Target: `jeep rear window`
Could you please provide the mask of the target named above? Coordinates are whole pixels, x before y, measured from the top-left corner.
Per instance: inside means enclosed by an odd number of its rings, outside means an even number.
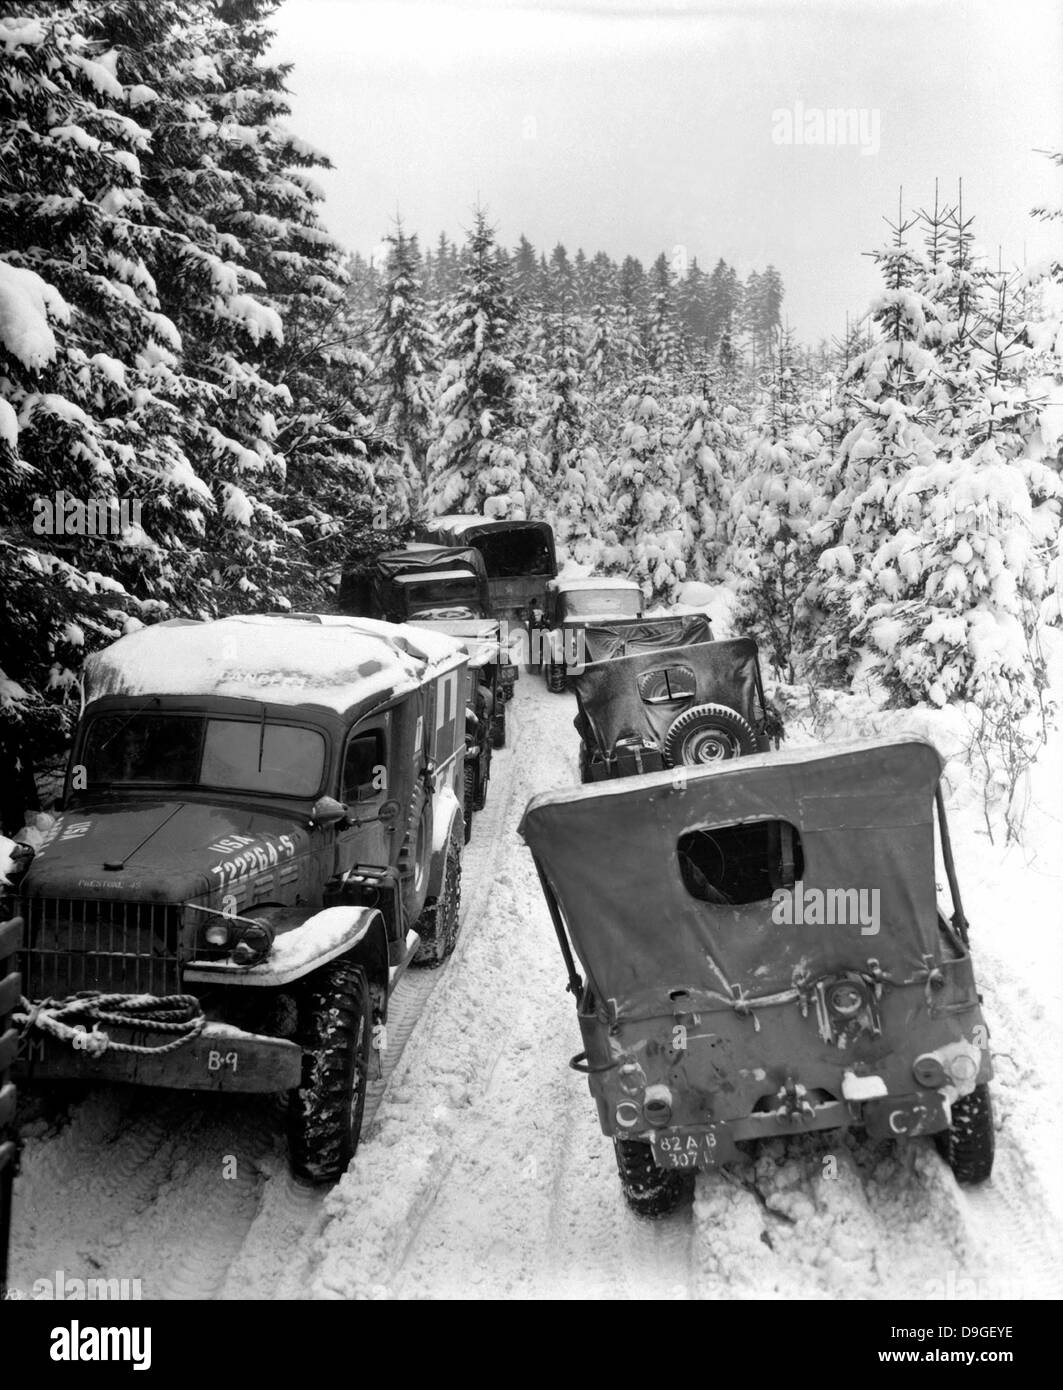
[[[659,668],[645,673],[638,678],[638,687],[641,698],[646,704],[657,705],[688,702],[696,697],[696,682],[693,669],[683,666],[671,666]]]
[[[797,828],[785,821],[768,820],[687,832],[679,838],[677,846],[680,872],[684,886],[693,897],[710,903],[739,905],[769,900],[776,889],[792,887],[803,873],[803,852]]]
[[[155,785],[198,786],[303,797],[315,795],[322,781],[326,742],[320,732],[294,725],[152,712],[102,715],[93,720],[87,732],[82,754],[89,786],[97,789],[101,783],[142,783]]]

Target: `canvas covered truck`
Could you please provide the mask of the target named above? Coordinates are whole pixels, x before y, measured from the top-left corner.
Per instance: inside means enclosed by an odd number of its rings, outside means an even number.
[[[483,558],[489,585],[491,615],[529,630],[544,605],[547,583],[558,574],[553,530],[547,522],[452,514],[433,518],[419,530],[419,539],[440,545],[476,548]]]
[[[417,621],[411,625],[443,632],[462,647],[468,658],[467,679],[465,693],[465,735],[464,792],[465,842],[471,838],[474,815],[485,807],[493,749],[506,743],[506,715],[505,674],[516,671],[509,663],[508,653],[501,646],[500,623],[494,620],[438,621]]]
[[[357,1146],[373,1052],[384,1045],[389,994],[408,964],[439,965],[453,948],[459,924],[467,653],[442,634],[362,619],[304,615],[233,617],[211,622],[173,621],[142,629],[88,659],[85,670],[85,703],[70,758],[61,813],[17,886],[17,908],[23,920],[22,989],[30,1003],[20,1067],[30,1080],[82,1079],[201,1090],[287,1093],[292,1167],[307,1180],[330,1180],[341,1174]]]
[[[485,619],[491,609],[487,575],[482,557],[475,548],[410,543],[404,547],[377,555],[366,571],[345,572],[341,582],[338,607],[342,613],[400,623],[415,620],[466,620]]]
[[[748,638],[715,641],[694,641],[666,648],[645,640],[628,648],[626,653],[592,662],[572,679],[579,707],[575,723],[580,736],[579,768],[583,782],[658,770],[670,766],[711,762],[767,750],[782,735],[781,721],[764,696],[756,643]],[[700,636],[700,620],[688,626],[687,636]]]
[[[536,863],[575,999],[583,1047],[570,1064],[587,1076],[602,1130],[613,1140],[621,1185],[632,1208],[651,1217],[671,1209],[689,1193],[694,1171],[729,1164],[749,1141],[853,1126],[880,1140],[933,1135],[959,1182],[979,1183],[992,1172],[994,1136],[989,1090],[990,1055],[939,785],[943,763],[934,747],[920,738],[897,738],[765,754],[540,794],[529,803],[520,828]],[[948,885],[951,904],[938,905],[937,878]]]

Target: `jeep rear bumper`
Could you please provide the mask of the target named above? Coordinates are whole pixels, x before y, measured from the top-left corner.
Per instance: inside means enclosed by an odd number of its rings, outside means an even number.
[[[658,1166],[666,1168],[713,1168],[735,1160],[739,1156],[735,1147],[737,1142],[860,1125],[872,1138],[915,1137],[945,1130],[950,1124],[950,1106],[940,1091],[924,1091],[901,1096],[888,1096],[864,1102],[829,1101],[817,1105],[811,1113],[755,1113],[744,1118],[701,1126],[663,1128],[634,1136],[650,1140]]]
[[[208,1023],[199,1036],[173,1051],[133,1053],[109,1049],[98,1057],[38,1031],[24,1042],[15,1073],[28,1081],[78,1080],[92,1082],[121,1082],[147,1086],[208,1091],[267,1093],[293,1089],[301,1083],[303,1049],[291,1041],[249,1033],[222,1023]],[[171,1040],[170,1035],[113,1027],[106,1029],[111,1040],[153,1048]]]

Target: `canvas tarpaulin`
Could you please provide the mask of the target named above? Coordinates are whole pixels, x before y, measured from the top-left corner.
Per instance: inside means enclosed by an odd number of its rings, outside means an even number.
[[[646,775],[536,796],[527,809],[520,829],[556,899],[575,950],[600,999],[615,999],[619,1016],[668,1008],[671,989],[738,998],[765,998],[792,989],[801,978],[864,968],[873,957],[889,980],[916,979],[939,950],[934,863],[933,798],[942,765],[937,751],[925,740],[876,740],[829,749],[755,755],[711,766]],[[767,819],[786,821],[797,829],[803,852],[802,889],[878,889],[880,930],[871,936],[850,925],[776,925],[770,899],[738,905],[714,904],[690,895],[680,871],[678,841],[687,832]]]
[[[600,661],[609,660],[635,653],[712,641],[710,620],[704,615],[685,615],[663,618],[637,619],[607,624],[588,624],[584,629],[584,658],[587,665]]]
[[[663,746],[668,729],[682,711],[700,703],[719,703],[735,709],[756,729],[761,715],[757,707],[757,646],[751,638],[738,639],[642,651],[589,665],[573,679],[579,709],[593,740],[603,752],[610,754],[619,738],[634,736]],[[695,695],[686,701],[656,705],[646,704],[639,692],[639,678],[656,669],[679,667],[692,673]]]

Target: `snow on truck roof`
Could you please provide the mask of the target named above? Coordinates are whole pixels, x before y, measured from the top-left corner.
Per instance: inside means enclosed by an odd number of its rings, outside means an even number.
[[[637,581],[615,576],[603,576],[572,579],[559,578],[549,581],[548,587],[559,592],[578,591],[620,590],[641,590]]]
[[[459,644],[443,634],[365,618],[309,614],[305,615],[242,615],[206,622],[181,619],[144,627],[90,657],[85,664],[85,702],[106,696],[197,695],[240,698],[290,705],[315,704],[341,714],[366,710],[413,691],[427,679],[465,659]]]
[[[547,523],[536,520],[524,518],[495,518],[475,515],[449,514],[431,518],[427,525],[428,530],[436,532],[444,532],[455,535],[461,535],[472,529],[482,529],[486,530],[526,526],[541,527]]]

